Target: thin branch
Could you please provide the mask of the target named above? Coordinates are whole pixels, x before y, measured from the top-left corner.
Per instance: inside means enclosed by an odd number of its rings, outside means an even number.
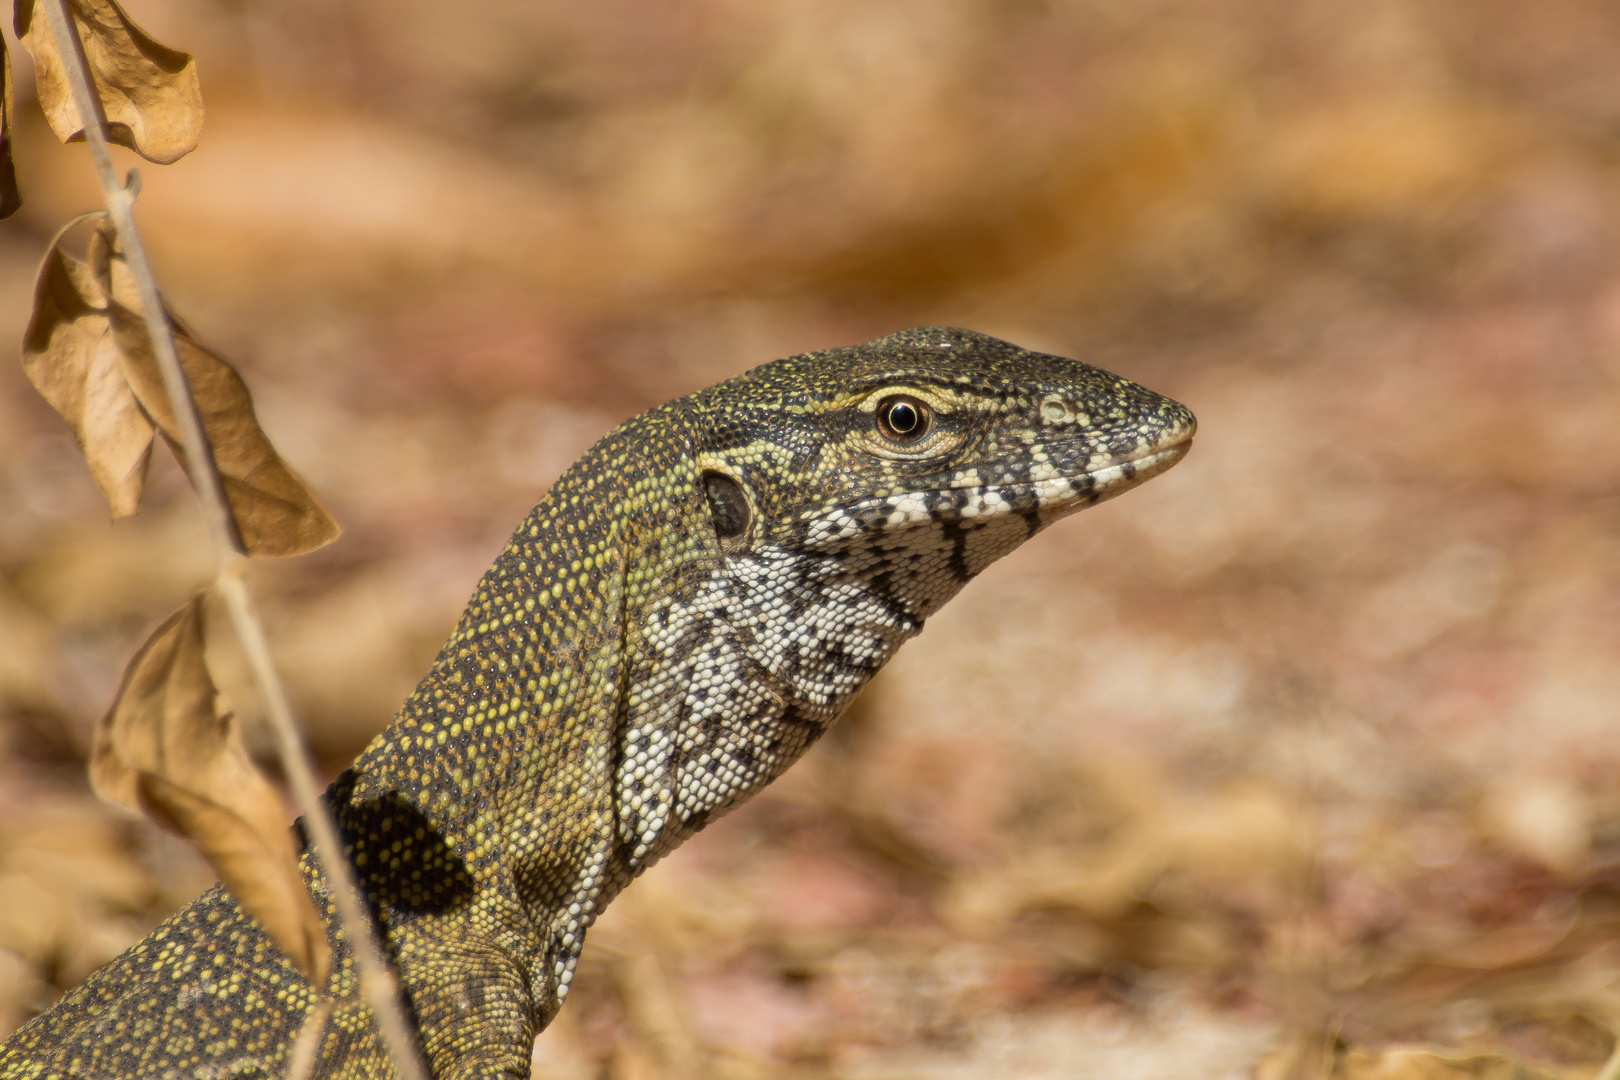
[[[311,835],[314,852],[335,901],[340,924],[350,943],[361,984],[401,1080],[428,1080],[414,1036],[402,1008],[396,979],[384,958],[350,862],[345,858],[334,821],[320,797],[321,791],[273,661],[247,582],[248,561],[199,415],[178,356],[168,320],[133,215],[136,175],[128,187],[119,182],[109,151],[106,118],[89,76],[81,41],[73,28],[66,0],[39,0],[57,45],[117,236],[136,287],[151,341],[177,421],[189,477],[203,505],[218,564],[217,588],[225,601],[277,740],[282,765]]]

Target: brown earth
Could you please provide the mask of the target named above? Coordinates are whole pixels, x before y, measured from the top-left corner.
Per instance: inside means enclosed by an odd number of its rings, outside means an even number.
[[[247,375],[269,433],[347,529],[315,556],[264,564],[256,580],[313,746],[335,770],[384,723],[432,656],[503,537],[569,459],[622,417],[770,358],[924,323],[960,324],[1111,367],[1189,403],[1202,422],[1196,452],[1168,477],[1043,535],[971,586],[788,778],[640,881],[595,930],[572,1004],[537,1046],[537,1075],[571,1078],[802,1077],[1594,1077],[1620,1031],[1620,8],[1606,0],[1293,1],[825,0],[441,4],[134,0],[131,13],[161,40],[196,53],[210,112],[199,150],[173,167],[145,166],[139,213],[174,305]],[[142,514],[111,525],[66,430],[12,366],[0,366],[0,1031],[20,1023],[206,885],[209,871],[184,845],[93,800],[83,776],[86,737],[141,636],[209,576],[200,518],[171,461],[158,461]],[[83,147],[59,147],[25,100],[16,141],[26,209],[0,228],[0,340],[19,341],[45,238],[98,200]],[[252,731],[256,708],[227,670],[222,681]]]

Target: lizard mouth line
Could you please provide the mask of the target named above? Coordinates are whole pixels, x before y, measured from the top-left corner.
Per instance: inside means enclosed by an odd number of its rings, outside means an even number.
[[[1085,496],[1088,504],[1112,497],[1166,471],[1183,457],[1190,449],[1191,439],[1187,438],[1172,445],[1126,460],[1116,462],[1098,469],[1085,471],[1077,476],[1038,482],[1030,486],[1043,504]]]
[[[1059,517],[1118,495],[1163,472],[1186,455],[1191,438],[1164,448],[1093,470],[1038,479],[1022,479],[1013,483],[914,491],[849,507],[809,521],[806,540],[812,544],[838,544],[875,525],[882,531],[891,531],[934,521],[984,521],[1011,515],[1059,510]]]
[[[872,500],[818,515],[809,520],[804,540],[808,546],[837,545],[867,531],[889,532],[935,521],[983,522],[1007,516],[1055,512],[1058,517],[1112,498],[1165,471],[1188,452],[1191,437],[1131,459],[1075,474],[1060,474],[999,484],[914,491]]]
[[[1190,450],[1191,442],[1189,438],[1165,448],[1081,474],[1098,481],[1116,474],[1139,480],[1146,479],[1163,471],[1178,461]]]
[[[1062,508],[1063,514],[1109,499],[1167,470],[1183,457],[1191,446],[1190,438],[1137,457],[1073,475],[1062,475],[1003,486],[969,489],[958,510],[960,517],[966,519],[995,517],[1008,512],[1017,513],[1030,509],[1046,511]],[[1034,502],[1033,508],[1023,505],[1026,499]]]

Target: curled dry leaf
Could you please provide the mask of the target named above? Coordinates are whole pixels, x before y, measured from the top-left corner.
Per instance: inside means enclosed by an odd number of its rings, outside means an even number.
[[[330,961],[328,942],[305,886],[279,797],[246,753],[232,716],[216,714],[216,691],[204,661],[203,600],[199,595],[164,621],[131,659],[114,704],[96,728],[90,766],[91,785],[103,798],[149,816],[195,841],[238,902],[303,969],[315,985],[323,985]]]
[[[137,26],[114,0],[69,0],[68,6],[107,124],[108,138],[157,163],[169,164],[195,149],[204,119],[200,85],[192,57],[158,43]],[[16,33],[35,59],[39,101],[54,132],[65,142],[83,139],[85,126],[74,104],[54,37],[45,18],[35,11],[35,0],[17,0],[14,21]]]
[[[154,425],[183,459],[179,432],[127,265],[117,249],[112,227],[104,217],[91,242],[88,264],[62,250],[65,231],[86,218],[73,221],[54,238],[37,278],[35,307],[23,345],[24,366],[35,387],[72,426],[96,481],[108,499],[115,517],[134,513],[141,494]],[[256,556],[297,555],[323,546],[337,537],[341,530],[301,480],[279,456],[258,423],[247,386],[228,362],[200,345],[172,314],[166,313],[245,551]]]
[[[280,457],[259,424],[245,382],[227,361],[200,345],[179,320],[166,310],[178,354],[215,459],[243,548],[256,557],[295,555],[317,549],[337,538],[340,528],[301,480]],[[128,265],[119,249],[111,223],[104,220],[90,243],[90,267],[106,298],[112,333],[123,360],[124,373],[141,404],[178,456],[185,457],[178,426],[168,398]]]
[[[0,42],[0,219],[12,216],[21,207],[21,197],[17,182],[13,153],[14,95],[13,90],[13,79],[8,48]]]
[[[299,555],[328,544],[340,534],[339,527],[298,476],[283,461],[258,423],[246,383],[227,361],[200,345],[174,315],[165,309],[181,364],[195,400],[244,550],[255,556]],[[117,244],[112,224],[105,219],[90,242],[90,267],[106,298],[111,330],[123,362],[123,371],[137,398],[177,455],[185,458],[179,430],[165,387],[130,271]]]
[[[109,502],[114,518],[135,513],[143,487],[153,436],[153,426],[128,384],[108,318],[106,301],[87,264],[62,251],[61,242],[66,232],[87,218],[72,220],[54,237],[37,276],[33,311],[24,338],[22,357],[26,374],[39,393],[68,421],[84,454],[92,477]]]

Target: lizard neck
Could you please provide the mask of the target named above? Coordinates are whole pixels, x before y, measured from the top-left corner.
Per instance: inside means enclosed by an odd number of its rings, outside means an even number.
[[[414,815],[428,844],[452,859],[463,888],[412,905],[409,886],[368,882],[386,923],[402,926],[433,918],[470,920],[521,966],[537,1018],[545,1022],[564,998],[584,935],[596,912],[639,871],[619,834],[615,782],[625,711],[627,609],[650,605],[713,559],[688,526],[701,507],[690,457],[676,440],[660,437],[656,413],[610,435],[557,482],[523,522],[482,580],[451,638],[395,720],[356,761],[346,801],[357,864],[369,845],[390,847],[389,832],[373,828],[379,803],[405,804],[387,820]],[[642,472],[621,460],[634,447]]]
[[[565,996],[586,930],[608,901],[646,867],[776,778],[808,748],[935,607],[971,576],[968,539],[946,544],[935,528],[813,551],[786,531],[727,552],[718,539],[700,481],[702,470],[724,464],[755,492],[771,492],[774,478],[696,453],[654,413],[631,422],[593,448],[536,506],[486,573],[449,642],[397,718],[356,763],[351,799],[357,805],[391,799],[405,805],[355,842],[380,848],[392,873],[399,819],[420,818],[420,841],[454,857],[448,876],[465,887],[418,900],[408,877],[372,889],[392,924],[432,918],[472,918],[526,969],[525,981],[543,1021]],[[1013,518],[982,530],[1020,541],[1031,527]]]

